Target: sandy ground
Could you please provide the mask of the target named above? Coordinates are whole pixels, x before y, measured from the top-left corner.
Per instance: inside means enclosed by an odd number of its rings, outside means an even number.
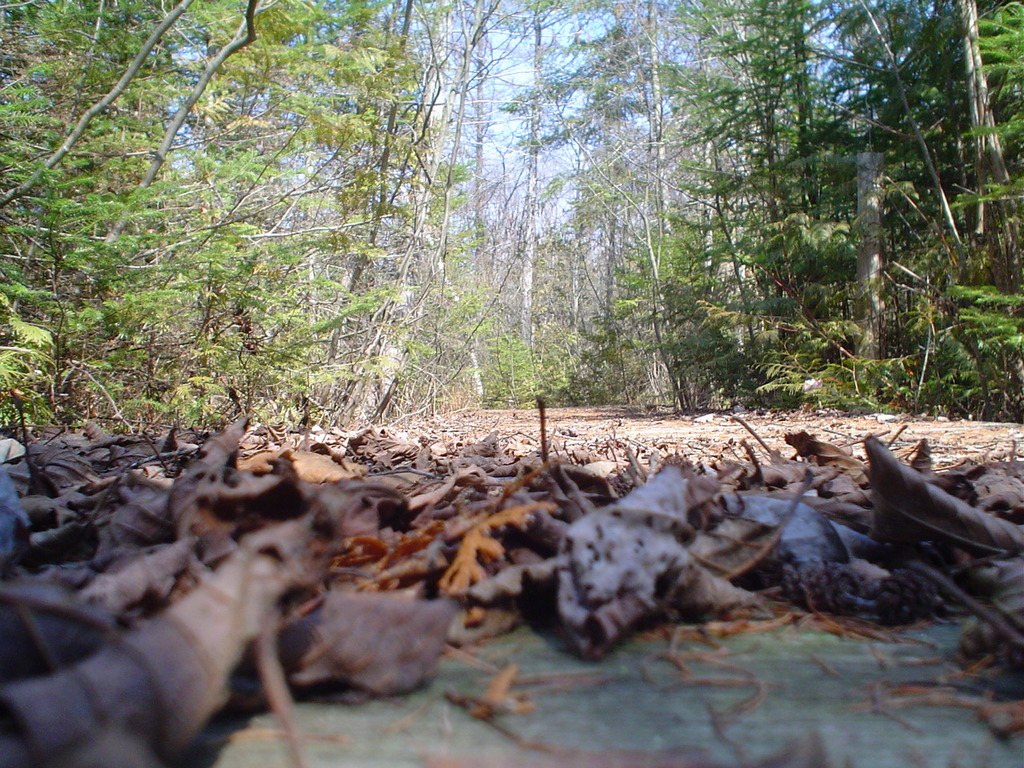
[[[758,439],[788,458],[795,453],[783,440],[789,432],[807,431],[819,439],[849,448],[855,455],[863,455],[859,442],[872,433],[891,443],[897,455],[908,456],[922,439],[928,439],[936,470],[968,460],[979,461],[1018,458],[1024,453],[1024,426],[1018,424],[825,411],[678,414],[670,411],[643,411],[621,406],[553,408],[547,410],[548,431],[556,450],[586,449],[607,450],[608,446],[629,447],[641,458],[656,449],[661,455],[680,454],[694,461],[728,458],[746,459],[744,441],[763,455]],[[539,436],[539,419],[535,409],[462,411],[446,416],[400,422],[388,427],[391,432],[422,438],[431,435],[460,442],[472,442],[496,431],[501,439],[534,442]]]

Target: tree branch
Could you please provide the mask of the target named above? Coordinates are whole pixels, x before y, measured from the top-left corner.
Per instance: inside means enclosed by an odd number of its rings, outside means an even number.
[[[965,254],[962,240],[929,147],[919,125],[912,112],[904,82],[900,72],[899,63],[888,39],[883,32],[874,14],[863,0],[859,1],[878,39],[885,51],[901,102],[910,127],[919,145],[926,168],[936,189],[942,211],[950,234],[954,242],[957,255],[962,261]]]
[[[247,0],[245,18],[230,43],[222,48],[217,55],[208,63],[199,79],[188,96],[181,105],[166,128],[163,139],[154,153],[149,168],[136,189],[145,190],[152,184],[165,161],[176,137],[189,113],[204,93],[214,75],[228,58],[256,40],[255,16],[270,6],[259,7],[260,0]],[[112,228],[107,237],[107,242],[112,242],[122,233],[127,223],[126,217],[119,220]]]
[[[58,149],[24,182],[0,195],[0,208],[4,207],[14,200],[26,195],[36,186],[44,174],[58,165],[85,133],[91,120],[112,104],[125,90],[138,73],[152,51],[165,34],[195,0],[182,0],[164,18],[151,33],[122,76],[110,91],[84,113]]]

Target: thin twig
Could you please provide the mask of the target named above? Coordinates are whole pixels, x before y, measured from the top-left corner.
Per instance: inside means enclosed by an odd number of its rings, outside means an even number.
[[[25,451],[25,461],[28,469],[31,487],[34,492],[39,493],[44,493],[44,488],[36,466],[32,458],[29,439],[24,411],[22,393],[16,389],[10,389],[10,395],[13,403],[18,414],[21,435],[23,444]]]
[[[877,683],[872,685],[870,694],[871,698],[870,712],[884,716],[899,724],[905,728],[915,733],[921,733],[922,729],[914,724],[890,711],[886,706],[886,702],[883,698],[883,683]]]
[[[157,25],[143,44],[116,84],[100,99],[81,115],[73,128],[66,136],[57,150],[21,184],[11,188],[0,195],[0,208],[4,207],[14,200],[28,194],[40,181],[46,172],[56,167],[71,151],[74,146],[85,133],[92,119],[104,111],[121,95],[143,67],[162,38],[194,0],[181,0],[178,5],[171,9]]]
[[[135,430],[133,426],[123,415],[113,398],[108,391],[88,370],[85,366],[75,363],[71,363],[72,368],[84,374],[89,380],[93,382],[113,409],[116,418],[124,424],[128,429],[130,434],[134,434]]]
[[[1024,632],[1014,624],[1013,617],[1007,616],[997,609],[988,608],[964,591],[943,573],[919,561],[909,563],[909,568],[926,577],[988,624],[1009,642],[1018,648],[1024,649]]]
[[[546,424],[546,406],[545,401],[542,397],[538,397],[536,401],[539,415],[540,433],[541,457],[542,463],[548,464],[549,451]]]
[[[641,485],[647,482],[648,476],[641,466],[635,452],[631,448],[627,443],[625,447],[629,464],[629,472],[636,485]]]
[[[902,424],[896,431],[888,441],[888,447],[891,448],[900,435],[908,428],[908,424]]]
[[[283,670],[278,659],[277,644],[277,627],[271,622],[257,637],[256,646],[259,673],[268,702],[282,724],[283,733],[294,768],[310,768],[302,748],[301,736],[295,720],[294,705]]]
[[[731,418],[747,430],[769,455],[773,462],[778,463],[782,463],[782,458],[780,454],[769,446],[760,436],[743,418],[736,414],[731,414]]]

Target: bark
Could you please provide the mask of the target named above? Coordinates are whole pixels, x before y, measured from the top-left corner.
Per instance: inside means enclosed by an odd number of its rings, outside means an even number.
[[[963,27],[963,42],[968,94],[972,126],[975,130],[975,168],[978,190],[982,194],[990,184],[1008,186],[1011,180],[1006,164],[1000,137],[996,130],[996,120],[991,105],[988,86],[978,42],[978,12],[976,0],[956,0]],[[1000,290],[1012,293],[1020,286],[1020,273],[1018,207],[1011,199],[1002,199],[987,206],[983,200],[978,202],[975,234],[982,238],[989,236],[991,265],[994,281]]]
[[[399,103],[396,99],[389,106],[386,129],[382,140],[382,148],[378,164],[378,174],[380,181],[374,212],[374,223],[369,239],[371,246],[376,244],[382,222],[393,194],[388,182],[392,148],[396,138]],[[349,293],[354,293],[360,286],[364,272],[371,262],[368,256],[359,254],[348,282]],[[404,48],[409,36],[413,11],[413,0],[403,0],[402,23],[400,34],[400,46]]]
[[[857,155],[857,216],[860,238],[860,244],[857,262],[857,280],[859,292],[859,304],[858,321],[862,334],[858,351],[861,356],[877,360],[882,354],[884,300],[882,294],[883,259],[882,246],[882,204],[883,196],[882,185],[884,154],[873,152],[862,152]]]
[[[672,400],[682,408],[692,407],[689,395],[683,391],[673,369],[673,363],[665,347],[663,336],[663,323],[664,301],[661,280],[662,247],[666,237],[666,209],[667,187],[665,176],[667,165],[664,139],[665,113],[661,73],[657,8],[654,0],[648,0],[642,31],[646,47],[645,53],[649,94],[648,115],[648,163],[652,176],[647,188],[654,199],[645,202],[650,215],[644,217],[646,242],[651,271],[651,321],[660,364],[671,391]]]
[[[445,51],[434,50],[424,90],[427,95],[421,120],[420,142],[417,151],[420,161],[420,171],[413,186],[411,231],[394,281],[402,288],[399,299],[386,301],[373,317],[372,324],[377,330],[372,342],[364,348],[366,358],[380,357],[389,373],[374,383],[378,393],[372,408],[372,420],[383,418],[400,388],[399,372],[404,368],[406,352],[396,324],[414,324],[420,302],[425,294],[421,286],[438,275],[443,276],[456,167],[461,143],[471,82],[473,56],[497,7],[497,0],[477,0],[470,21],[463,29],[462,44],[455,72],[447,73]],[[429,243],[430,217],[434,185],[441,182],[443,205],[433,245]],[[452,14],[448,11],[437,39],[446,40],[451,36]]]
[[[859,1],[864,10],[875,34],[885,51],[889,66],[895,82],[899,98],[909,125],[919,146],[927,170],[936,190],[946,227],[953,242],[956,257],[962,260],[965,254],[963,242],[931,153],[919,124],[914,116],[901,72],[901,67],[892,48],[875,15],[863,0]]]
[[[539,170],[541,105],[538,90],[541,79],[543,24],[540,11],[534,10],[532,23],[534,42],[533,49],[534,83],[535,92],[531,100],[529,119],[527,183],[522,258],[523,264],[521,294],[520,335],[527,347],[533,348],[533,309],[534,275],[539,233],[538,221],[539,209]]]

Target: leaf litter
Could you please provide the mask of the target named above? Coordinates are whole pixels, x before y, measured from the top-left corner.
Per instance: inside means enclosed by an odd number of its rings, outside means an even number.
[[[847,636],[899,639],[898,628],[945,615],[963,616],[959,656],[972,675],[1024,668],[1024,464],[1013,454],[936,469],[927,441],[900,460],[878,435],[834,442],[797,428],[783,436],[796,455],[787,459],[742,418],[734,419],[754,440],[736,440],[731,450],[690,456],[667,441],[644,443],[610,434],[585,444],[571,428],[540,434],[491,432],[474,441],[447,429],[423,429],[414,438],[383,428],[285,433],[237,421],[222,432],[111,436],[92,424],[79,433],[48,429],[7,440],[0,476],[0,748],[4,766],[168,766],[223,707],[268,706],[279,713],[295,764],[303,765],[303,739],[289,716],[292,697],[328,699],[401,695],[429,681],[446,647],[469,647],[525,621],[556,627],[566,652],[600,660],[635,632],[676,624],[673,642],[661,658],[674,668],[676,684],[749,688],[751,696],[712,717],[721,725],[761,705],[768,687],[743,667],[713,653],[683,653],[676,645],[684,637],[716,647],[717,638],[787,626],[811,626]],[[515,664],[506,664],[478,697],[449,692],[448,699],[538,753],[536,765],[662,765],[658,753],[583,752],[521,741],[505,723],[535,706]],[[1024,734],[1024,700],[971,696],[938,679],[933,686],[881,692],[887,707],[924,705],[966,707],[1005,739]],[[800,746],[756,765],[827,765],[821,744],[810,733]],[[714,765],[677,753],[665,766]],[[480,764],[456,758],[429,758],[429,766]]]

